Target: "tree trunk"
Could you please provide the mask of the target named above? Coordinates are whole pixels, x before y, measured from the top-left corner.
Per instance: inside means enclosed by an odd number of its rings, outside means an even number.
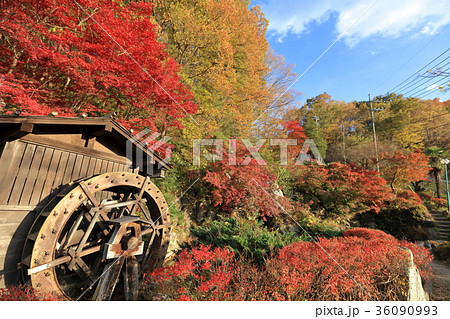
[[[436,189],[436,194],[437,198],[441,198],[440,191],[440,180],[439,173],[438,169],[433,169],[432,173],[435,181]]]

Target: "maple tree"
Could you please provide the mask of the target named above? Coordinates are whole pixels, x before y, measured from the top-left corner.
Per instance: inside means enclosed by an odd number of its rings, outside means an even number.
[[[273,182],[274,176],[264,163],[250,155],[248,149],[239,141],[237,141],[235,152],[232,152],[226,147],[223,153],[223,160],[211,163],[207,168],[207,173],[202,179],[209,184],[208,188],[212,189],[212,193],[214,205],[219,207],[224,211],[230,213],[236,210],[244,214],[258,212],[264,218],[272,216],[279,216],[280,210],[274,201],[275,195]]]
[[[45,115],[52,111],[57,111],[62,114],[73,115],[84,112],[96,115],[118,111],[120,120],[127,126],[148,127],[155,130],[174,125],[180,127],[179,119],[196,112],[190,91],[182,83],[177,73],[179,69],[177,63],[166,53],[164,44],[158,42],[155,24],[150,20],[153,4],[141,2],[101,1],[81,0],[76,2],[67,0],[26,0],[7,2],[0,14],[0,65],[1,83],[0,90],[7,110],[20,108],[25,114]]]
[[[294,168],[291,172],[292,179],[291,186],[292,199],[308,205],[317,214],[322,214],[324,219],[331,218],[345,222],[350,217],[358,213],[371,210],[378,213],[385,204],[385,202],[393,197],[392,191],[388,188],[384,179],[379,177],[377,171],[368,171],[354,165],[346,165],[339,163],[333,163],[326,166],[307,165]]]
[[[381,174],[388,182],[391,188],[394,192],[412,182],[426,179],[430,169],[428,165],[428,157],[419,150],[415,150],[417,151],[406,153],[399,151],[391,155],[392,154],[383,153],[379,154],[379,162]]]

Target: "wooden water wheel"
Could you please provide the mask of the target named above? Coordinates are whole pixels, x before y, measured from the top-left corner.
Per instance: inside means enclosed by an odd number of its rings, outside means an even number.
[[[109,300],[114,299],[137,300],[138,280],[143,273],[161,265],[167,250],[170,224],[167,203],[158,188],[146,177],[128,172],[113,172],[82,179],[70,184],[50,201],[37,218],[29,231],[22,254],[24,269],[24,275],[29,277],[32,286],[40,292],[56,294],[59,298],[69,300]]]

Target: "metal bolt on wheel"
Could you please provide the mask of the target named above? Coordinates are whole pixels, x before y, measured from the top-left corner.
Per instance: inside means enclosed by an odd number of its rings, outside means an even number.
[[[106,300],[115,299],[136,300],[139,276],[143,273],[162,265],[168,244],[170,225],[167,203],[158,188],[146,177],[126,172],[112,172],[74,182],[54,198],[38,217],[29,232],[23,253],[24,275],[30,279],[32,287],[43,293],[55,293],[60,299],[73,300]]]

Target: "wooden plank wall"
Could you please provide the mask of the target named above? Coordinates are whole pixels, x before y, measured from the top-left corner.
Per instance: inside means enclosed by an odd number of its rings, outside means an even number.
[[[126,164],[57,148],[19,140],[14,140],[6,144],[0,158],[0,288],[8,284],[14,284],[19,277],[17,264],[21,259],[21,251],[28,231],[36,215],[63,186],[78,179],[112,171],[133,171]]]
[[[6,147],[0,160],[0,168],[2,172],[0,178],[0,207],[9,206],[24,206],[28,207],[45,206],[52,195],[58,192],[62,186],[78,179],[112,171],[131,171],[131,169],[125,164],[99,158],[91,156],[21,141],[9,142]]]

